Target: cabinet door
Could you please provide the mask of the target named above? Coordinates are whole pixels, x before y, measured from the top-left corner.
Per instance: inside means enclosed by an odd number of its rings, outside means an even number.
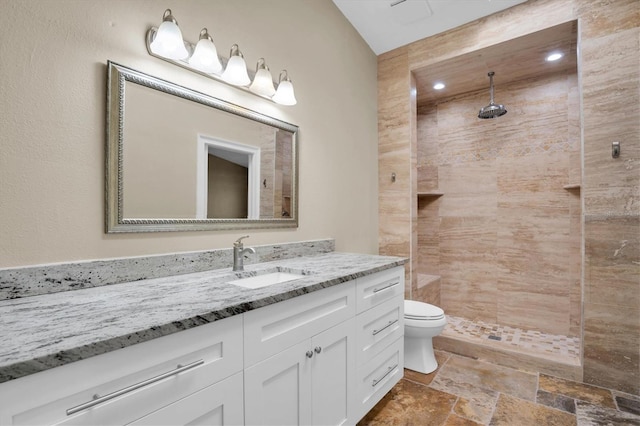
[[[310,395],[311,391],[310,370],[313,358],[307,357],[307,352],[311,350],[308,339],[250,367],[245,370],[245,425],[272,425],[276,426],[295,425],[309,425],[311,421]]]
[[[243,424],[243,373],[236,373],[235,375],[195,393],[136,421],[129,424],[138,426],[147,425],[151,426],[156,425],[239,425]]]
[[[311,408],[312,418],[311,425],[338,425],[355,423],[352,418],[353,407],[356,402],[354,396],[356,392],[355,385],[355,319],[351,319],[313,337],[311,341],[313,352],[311,375]]]

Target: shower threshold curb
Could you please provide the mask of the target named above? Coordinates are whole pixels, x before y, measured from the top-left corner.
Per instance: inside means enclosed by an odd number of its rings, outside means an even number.
[[[447,335],[446,331],[439,336],[433,338],[434,349],[440,350],[494,363],[508,367],[528,371],[539,372],[574,381],[582,381],[583,377],[582,366],[579,357],[555,355],[530,351],[525,352],[512,347],[507,347],[499,341],[476,338],[467,338],[457,335]]]

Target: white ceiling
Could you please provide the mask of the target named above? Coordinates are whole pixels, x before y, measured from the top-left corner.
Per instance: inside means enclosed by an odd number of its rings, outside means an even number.
[[[527,0],[332,0],[377,55],[421,39],[445,31],[524,2]]]

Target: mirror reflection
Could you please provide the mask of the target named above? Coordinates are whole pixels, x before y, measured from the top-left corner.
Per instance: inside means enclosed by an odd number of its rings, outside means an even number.
[[[109,62],[109,130],[107,232],[138,232],[142,231],[284,227],[297,226],[296,143],[297,127],[286,123]]]

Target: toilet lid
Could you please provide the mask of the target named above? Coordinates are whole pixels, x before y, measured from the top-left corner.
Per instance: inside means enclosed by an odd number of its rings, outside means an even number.
[[[415,301],[409,300],[405,300],[404,305],[405,312],[404,317],[408,319],[425,320],[432,320],[444,318],[444,311],[440,308],[436,306],[422,302]]]

